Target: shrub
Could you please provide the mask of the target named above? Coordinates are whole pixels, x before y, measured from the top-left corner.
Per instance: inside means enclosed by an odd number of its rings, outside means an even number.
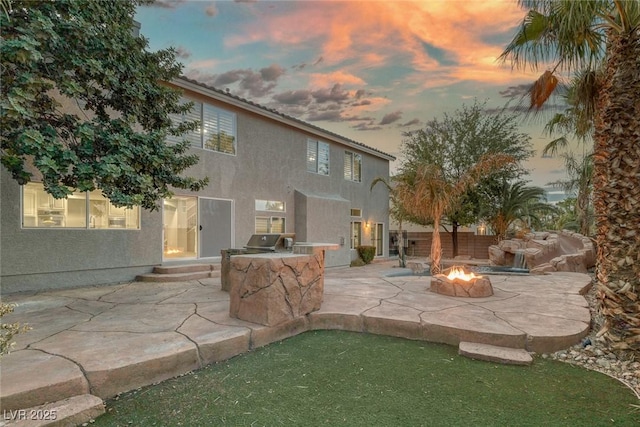
[[[30,327],[26,325],[21,325],[18,323],[5,324],[0,321],[0,356],[8,354],[15,343],[12,342],[13,337],[19,333],[29,331]],[[16,305],[14,304],[10,304],[0,303],[0,320],[5,315],[13,312]]]
[[[363,245],[357,247],[358,254],[365,264],[369,264],[374,259],[375,253],[375,246],[367,246]]]

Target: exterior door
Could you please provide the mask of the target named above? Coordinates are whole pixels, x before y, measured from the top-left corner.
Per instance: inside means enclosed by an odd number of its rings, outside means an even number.
[[[233,247],[233,200],[199,198],[199,222],[200,258],[207,258],[220,256],[220,251],[224,249],[228,249]]]
[[[185,259],[197,257],[198,239],[198,234],[197,227],[198,223],[197,212],[198,201],[197,197],[191,197],[175,196],[170,199],[163,200],[163,255],[164,259]]]
[[[373,243],[376,249],[376,256],[383,256],[383,251],[384,223],[376,223],[374,228]]]

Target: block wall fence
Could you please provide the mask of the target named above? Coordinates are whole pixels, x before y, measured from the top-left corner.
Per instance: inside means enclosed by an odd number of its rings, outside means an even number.
[[[488,247],[497,243],[496,236],[488,235],[477,235],[472,232],[458,232],[458,255],[469,255],[473,258],[478,259],[488,259]],[[432,232],[406,232],[405,248],[407,256],[424,257],[429,257],[432,238]],[[443,258],[453,258],[453,246],[451,233],[445,232],[440,232],[442,251]],[[398,251],[396,246],[392,244],[396,241],[393,237],[397,235],[397,230],[390,230],[390,255],[397,255]]]

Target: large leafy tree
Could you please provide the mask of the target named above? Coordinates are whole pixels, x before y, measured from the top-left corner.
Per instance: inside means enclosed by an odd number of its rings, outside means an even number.
[[[530,94],[532,108],[540,108],[549,98],[564,75],[577,72],[594,77],[590,90],[584,92],[578,102],[585,109],[592,107],[594,130],[593,170],[597,252],[596,272],[600,309],[606,320],[602,332],[614,348],[640,349],[640,2],[620,0],[520,0],[521,5],[529,10],[512,42],[505,49],[501,58],[510,60],[516,66],[548,67],[532,87]]]
[[[450,203],[442,220],[451,227],[454,255],[458,255],[457,234],[458,228],[476,222],[488,195],[499,192],[503,181],[517,178],[527,173],[519,163],[533,155],[529,136],[518,131],[519,124],[517,117],[504,112],[490,113],[486,111],[486,103],[475,102],[471,106],[464,105],[452,114],[445,114],[443,118],[430,120],[422,129],[405,133],[402,148],[404,160],[401,170],[410,174],[416,172],[420,166],[431,165],[439,169],[439,178],[453,186],[459,181],[486,155],[506,154],[516,161],[481,177],[477,186],[473,186]]]
[[[181,68],[172,49],[148,52],[146,40],[134,34],[134,8],[145,1],[28,0],[4,2],[7,13],[0,13],[2,94],[0,122],[1,132],[1,163],[21,185],[34,178],[41,179],[47,192],[58,198],[66,197],[74,191],[90,191],[98,189],[117,206],[139,205],[153,210],[161,198],[171,196],[171,187],[198,191],[207,181],[181,176],[183,172],[198,161],[197,156],[186,154],[187,144],[167,145],[164,138],[169,134],[178,135],[194,127],[194,123],[173,127],[169,115],[186,111],[191,105],[179,105],[179,92],[163,84],[180,75]]]

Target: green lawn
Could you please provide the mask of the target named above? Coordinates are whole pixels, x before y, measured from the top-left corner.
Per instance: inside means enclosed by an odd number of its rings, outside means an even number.
[[[306,333],[161,384],[123,395],[107,404],[107,414],[97,419],[94,426],[321,426],[571,426],[640,425],[640,403],[631,391],[615,380],[601,374],[558,362],[537,358],[531,367],[509,366],[471,360],[457,355],[455,347],[382,336],[335,331],[315,331]]]

